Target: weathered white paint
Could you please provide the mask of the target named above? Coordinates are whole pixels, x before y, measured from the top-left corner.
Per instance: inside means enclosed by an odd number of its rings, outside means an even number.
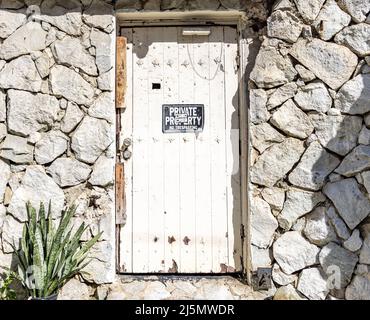
[[[125,162],[127,206],[127,222],[121,231],[121,271],[131,273],[179,272],[184,273],[218,273],[225,270],[224,265],[230,267],[226,271],[241,271],[241,241],[239,232],[241,223],[240,200],[238,102],[238,72],[236,62],[238,43],[236,30],[230,27],[210,27],[210,36],[183,36],[181,27],[122,28],[122,34],[128,38],[127,58],[128,74],[127,108],[122,117],[122,138],[131,137],[133,142],[132,149],[132,158]],[[162,106],[166,103],[196,103],[205,105],[205,125],[202,133],[162,133]],[[152,90],[152,83],[161,83],[161,89]]]

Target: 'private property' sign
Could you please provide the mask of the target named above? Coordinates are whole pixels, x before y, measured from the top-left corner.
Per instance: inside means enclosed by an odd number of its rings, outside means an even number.
[[[200,132],[203,130],[204,124],[204,105],[196,104],[166,104],[162,106],[162,129],[163,133],[177,133]]]

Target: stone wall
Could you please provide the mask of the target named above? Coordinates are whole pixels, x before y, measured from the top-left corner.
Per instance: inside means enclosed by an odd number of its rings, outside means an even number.
[[[263,295],[298,299],[355,298],[370,299],[370,104],[370,37],[370,0],[276,0],[271,16],[267,19],[273,1],[253,0],[212,0],[206,1],[166,0],[118,1],[85,0],[1,0],[0,8],[0,266],[15,264],[14,255],[6,242],[19,239],[26,216],[24,203],[30,199],[37,207],[40,200],[53,200],[53,213],[57,219],[64,204],[75,201],[80,205],[74,223],[88,222],[90,227],[84,239],[104,230],[103,239],[95,246],[93,254],[97,258],[88,266],[88,274],[71,281],[61,293],[67,299],[75,291],[86,299],[94,294],[106,296],[95,290],[96,286],[114,281],[114,206],[113,177],[115,150],[114,82],[115,10],[133,11],[208,10],[243,10],[247,13],[246,32],[250,49],[246,78],[250,79],[250,188],[252,264],[254,270],[259,266],[273,266],[274,288]],[[250,296],[230,280],[189,280],[179,285],[185,293],[203,291],[207,286],[225,288],[216,292],[231,292],[234,297]],[[125,295],[115,295],[114,288],[125,291],[126,285],[156,288],[162,284],[125,279],[124,283],[100,290],[112,297],[124,299]],[[261,49],[255,59],[252,50],[258,42],[257,34],[263,34]],[[178,284],[172,283],[169,298],[178,290]],[[329,291],[326,284],[332,280],[338,286]]]
[[[310,299],[342,298],[351,299],[370,299],[370,62],[370,1],[339,0],[284,0],[277,1],[267,22],[267,31],[250,77],[250,93],[251,185],[251,218],[252,263],[254,267],[273,265],[273,281],[278,288],[276,295],[277,299],[300,295]],[[332,290],[327,289],[327,283],[332,284]]]
[[[87,222],[90,226],[83,238],[87,239],[103,230],[101,241],[94,247],[93,255],[97,257],[86,269],[89,274],[83,276],[86,282],[98,284],[113,281],[115,274],[114,239],[114,208],[113,175],[115,159],[114,102],[115,20],[113,6],[99,0],[43,0],[32,0],[18,1],[2,0],[0,6],[0,229],[1,236],[0,265],[7,266],[15,263],[13,251],[8,242],[18,243],[26,217],[25,202],[29,200],[38,208],[40,201],[52,200],[53,214],[57,220],[64,205],[76,201],[78,208],[74,221],[76,228],[83,221]]]

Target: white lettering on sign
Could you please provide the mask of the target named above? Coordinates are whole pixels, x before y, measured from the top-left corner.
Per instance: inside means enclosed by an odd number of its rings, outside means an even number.
[[[162,115],[163,121],[162,126],[162,130],[164,133],[187,132],[202,132],[204,125],[204,105],[162,105]]]

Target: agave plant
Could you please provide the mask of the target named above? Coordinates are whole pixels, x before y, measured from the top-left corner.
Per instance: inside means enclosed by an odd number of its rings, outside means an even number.
[[[82,271],[91,261],[87,256],[90,249],[99,239],[102,233],[101,232],[85,243],[81,244],[81,237],[88,227],[83,222],[73,235],[72,232],[74,228],[71,222],[77,208],[73,205],[64,211],[63,210],[61,219],[57,228],[55,228],[51,213],[51,203],[49,203],[48,213],[46,214],[44,204],[40,203],[39,213],[29,202],[26,204],[28,219],[24,226],[19,251],[11,244],[19,260],[17,273],[17,277],[32,298],[44,298],[56,294],[61,287],[71,278]]]

